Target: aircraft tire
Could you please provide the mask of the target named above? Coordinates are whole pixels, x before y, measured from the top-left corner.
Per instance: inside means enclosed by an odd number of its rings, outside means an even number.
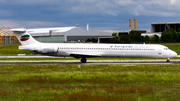
[[[86,58],[82,58],[81,61],[81,63],[86,63],[87,62]]]
[[[169,57],[166,62],[170,62],[170,61]]]

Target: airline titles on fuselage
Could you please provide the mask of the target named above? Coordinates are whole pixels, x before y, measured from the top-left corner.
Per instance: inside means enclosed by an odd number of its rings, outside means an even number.
[[[123,46],[111,45],[110,48],[151,48],[147,46]]]

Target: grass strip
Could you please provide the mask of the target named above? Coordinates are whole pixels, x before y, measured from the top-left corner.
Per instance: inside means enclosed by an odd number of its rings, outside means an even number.
[[[48,100],[53,100],[57,101],[62,100],[76,100],[83,101],[102,100],[107,101],[112,100],[117,101],[132,101],[137,100],[144,101],[158,101],[171,100],[176,101],[180,100],[180,73],[180,65],[82,65],[80,69],[77,65],[16,65],[2,65],[0,68],[0,100],[20,101],[25,100],[31,101]]]

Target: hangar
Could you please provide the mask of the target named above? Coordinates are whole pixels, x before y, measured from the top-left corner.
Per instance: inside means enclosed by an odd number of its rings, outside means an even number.
[[[45,28],[31,29],[27,29],[28,32],[37,40],[41,42],[49,43],[66,42],[84,42],[88,39],[93,39],[91,38],[98,39],[98,37],[108,37],[112,36],[112,33],[103,32],[95,31],[89,31],[88,29],[89,29],[87,26],[87,31],[80,27],[58,27],[56,28]]]
[[[103,32],[97,31],[90,31],[89,29],[89,25],[87,25],[87,30],[86,30],[82,28],[77,26],[75,27],[63,27],[49,28],[45,28],[27,29],[27,31],[38,41],[48,43],[53,43],[70,42],[85,42],[87,40],[96,39],[97,41],[98,37],[111,37],[112,35],[112,33]],[[0,27],[0,45],[13,44],[19,44],[19,42],[15,36],[14,33],[9,29],[13,29],[12,28],[8,26],[3,26],[5,27]]]
[[[171,28],[177,32],[180,27],[180,22],[170,22],[168,23],[151,23],[151,33],[162,32],[168,30],[166,29],[171,29]]]
[[[0,47],[1,45],[12,44],[19,44],[19,42],[15,36],[15,34],[12,34],[14,33],[9,30],[12,29],[12,28],[8,26],[3,26],[5,27],[0,27]]]
[[[162,32],[166,31],[168,29],[172,29],[176,31],[177,32],[180,28],[180,22],[171,22],[165,23],[167,22],[163,23],[151,23],[151,25],[150,32],[148,33],[142,33],[142,36],[147,36],[145,35],[152,37],[150,36],[157,35],[160,37],[161,37]]]

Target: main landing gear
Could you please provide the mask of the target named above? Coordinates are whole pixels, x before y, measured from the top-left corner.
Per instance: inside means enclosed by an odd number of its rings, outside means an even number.
[[[166,62],[170,62],[170,57],[169,59],[168,57]]]
[[[82,58],[81,61],[81,63],[86,63],[87,62],[86,58]]]

